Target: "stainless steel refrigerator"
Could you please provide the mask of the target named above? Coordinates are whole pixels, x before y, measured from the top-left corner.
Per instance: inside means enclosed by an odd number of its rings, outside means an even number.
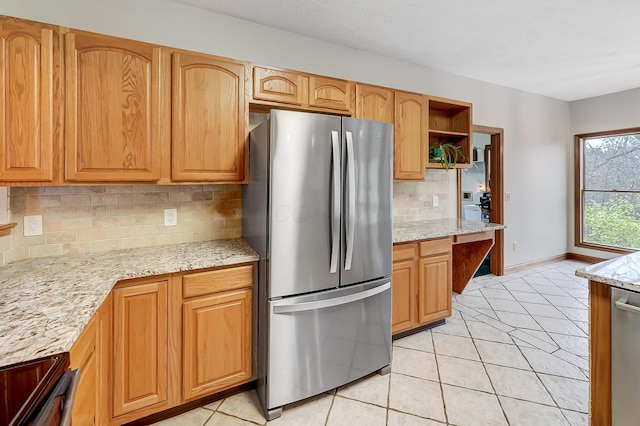
[[[391,358],[392,187],[393,126],[389,124],[327,115],[277,110],[272,110],[267,119],[250,132],[249,151],[250,182],[243,187],[243,238],[260,254],[258,292],[258,392],[268,420],[278,417],[284,405],[330,390],[376,371],[388,372]]]

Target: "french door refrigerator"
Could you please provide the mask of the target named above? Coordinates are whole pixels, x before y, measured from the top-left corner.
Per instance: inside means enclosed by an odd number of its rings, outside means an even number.
[[[279,417],[283,405],[330,390],[376,371],[388,372],[391,359],[392,185],[393,126],[389,124],[327,115],[277,110],[272,110],[267,119],[251,131],[249,143],[250,182],[243,187],[243,238],[260,254],[258,292],[258,393],[268,419]]]

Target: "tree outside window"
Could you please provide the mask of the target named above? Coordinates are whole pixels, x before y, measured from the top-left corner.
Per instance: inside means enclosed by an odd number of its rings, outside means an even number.
[[[576,245],[579,246],[624,253],[640,249],[640,128],[616,131],[576,135]]]

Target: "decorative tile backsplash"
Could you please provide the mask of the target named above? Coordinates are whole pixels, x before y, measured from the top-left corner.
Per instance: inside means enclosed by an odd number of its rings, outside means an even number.
[[[199,185],[177,186],[129,185],[125,186],[32,187],[15,187],[9,189],[9,203],[10,221],[18,224],[12,231],[11,236],[0,238],[0,249],[3,265],[21,259],[74,253],[93,252],[187,242],[241,237],[241,226],[242,190],[240,185]],[[43,235],[23,237],[23,219],[24,215],[43,215]],[[164,212],[165,208],[176,208],[178,225],[164,227]]]

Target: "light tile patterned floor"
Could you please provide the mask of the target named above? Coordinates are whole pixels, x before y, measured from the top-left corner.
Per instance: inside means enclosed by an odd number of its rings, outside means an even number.
[[[285,407],[282,417],[273,421],[268,425],[347,426],[443,425],[474,426],[523,425],[588,426],[588,290],[586,280],[574,276],[574,271],[585,264],[573,261],[562,261],[499,277],[491,275],[475,278],[462,295],[453,295],[453,316],[444,325],[394,341],[392,373],[386,376],[375,374],[331,392]],[[253,390],[196,409],[156,424],[161,425],[225,426],[266,424]]]

